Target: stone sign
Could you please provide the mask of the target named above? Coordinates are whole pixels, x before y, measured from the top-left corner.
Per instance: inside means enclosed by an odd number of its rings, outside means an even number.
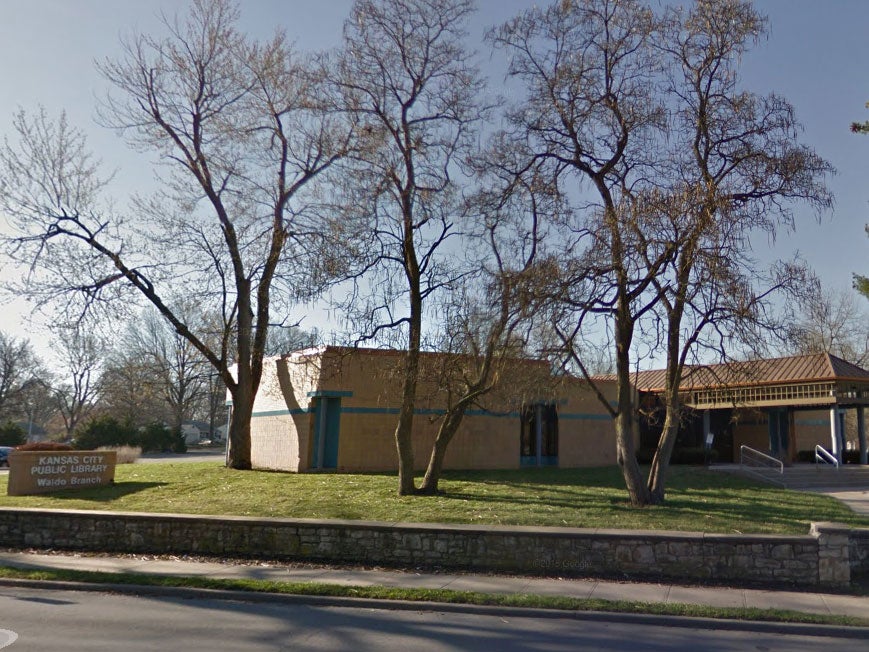
[[[9,473],[7,494],[11,496],[47,493],[64,490],[94,487],[113,483],[117,456],[116,451],[12,451],[9,456]]]

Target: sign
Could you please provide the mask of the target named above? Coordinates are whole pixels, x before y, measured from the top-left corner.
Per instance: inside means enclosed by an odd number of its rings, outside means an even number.
[[[116,451],[12,451],[9,455],[9,473],[7,494],[11,496],[39,494],[65,490],[95,487],[113,483],[117,456]]]

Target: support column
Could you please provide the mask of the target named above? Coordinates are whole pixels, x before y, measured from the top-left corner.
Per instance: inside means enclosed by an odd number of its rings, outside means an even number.
[[[842,461],[842,434],[841,430],[838,406],[834,406],[830,411],[831,438],[832,454],[839,462],[841,465]]]
[[[778,431],[778,426],[779,422],[777,409],[773,408],[767,408],[768,427],[769,451],[771,456],[778,458],[780,449],[780,445]]]
[[[536,458],[536,466],[541,467],[542,465],[542,436],[543,432],[542,421],[542,412],[543,406],[539,403],[534,405],[534,413],[535,425],[534,423],[536,438],[536,448],[535,452]]]
[[[857,430],[860,454],[860,463],[866,465],[869,461],[869,449],[867,449],[867,444],[865,418],[865,410],[863,406],[858,406],[856,410],[857,412]]]
[[[706,409],[702,414],[703,440],[703,446],[707,449],[711,448],[713,444],[711,436],[711,421],[710,410]]]

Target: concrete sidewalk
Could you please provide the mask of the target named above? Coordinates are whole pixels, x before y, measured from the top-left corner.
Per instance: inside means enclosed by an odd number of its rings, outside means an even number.
[[[806,491],[828,495],[841,501],[853,511],[859,515],[869,516],[869,489],[842,490],[841,488],[819,488]]]
[[[840,615],[869,618],[869,597],[821,593],[717,587],[682,586],[669,584],[606,581],[591,579],[538,578],[476,574],[425,573],[410,571],[376,570],[306,566],[284,566],[278,563],[238,564],[196,561],[67,554],[41,554],[0,551],[0,566],[24,569],[62,569],[116,573],[133,573],[178,576],[191,576],[228,579],[252,579],[282,582],[315,582],[351,586],[374,586],[484,592],[489,593],[508,593],[634,601],[650,603],[678,603],[724,607],[778,609],[817,614]]]

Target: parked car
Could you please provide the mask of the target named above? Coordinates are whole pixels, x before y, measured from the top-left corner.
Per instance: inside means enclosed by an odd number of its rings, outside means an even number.
[[[14,450],[12,447],[4,446],[0,446],[0,467],[8,467],[9,465],[8,456],[11,451]]]

